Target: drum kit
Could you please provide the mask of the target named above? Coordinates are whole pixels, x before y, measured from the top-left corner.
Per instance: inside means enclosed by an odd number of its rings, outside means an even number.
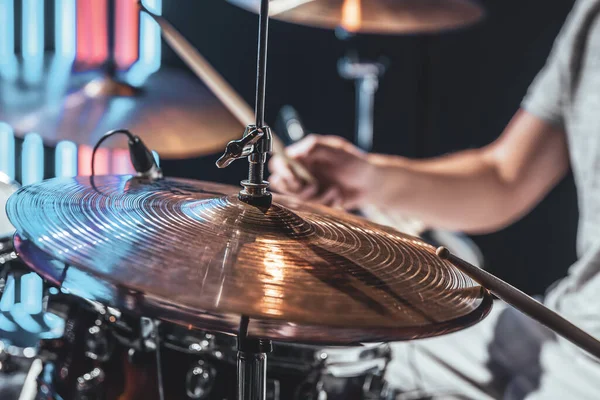
[[[431,337],[457,331],[481,321],[491,309],[493,293],[594,355],[600,357],[600,343],[552,311],[492,275],[454,255],[444,247],[436,248],[422,239],[348,213],[270,192],[263,172],[268,153],[282,153],[282,143],[264,121],[269,7],[274,18],[319,27],[342,27],[355,32],[430,32],[475,22],[483,14],[479,7],[467,0],[373,0],[362,4],[357,0],[231,0],[235,4],[259,14],[259,33],[256,105],[254,112],[165,19],[139,6],[161,26],[163,36],[213,93],[187,93],[200,100],[174,99],[173,116],[198,113],[174,138],[164,128],[160,107],[153,113],[151,100],[140,106],[156,123],[134,116],[142,125],[133,127],[144,136],[149,131],[153,148],[166,149],[215,147],[197,136],[231,138],[231,120],[247,125],[242,138],[230,141],[216,166],[223,168],[240,158],[248,158],[249,170],[241,189],[223,184],[162,177],[156,164],[133,175],[105,175],[56,178],[21,187],[3,178],[0,182],[0,204],[5,203],[10,222],[0,219],[2,255],[0,263],[33,271],[44,279],[43,311],[63,322],[61,335],[43,334],[33,348],[38,370],[29,381],[37,399],[238,399],[242,400],[287,399],[394,399],[394,391],[385,384],[385,372],[392,355],[387,342]],[[157,74],[156,93],[170,93],[169,77]],[[303,167],[287,160],[300,177],[313,179]],[[23,355],[11,353],[15,360]]]

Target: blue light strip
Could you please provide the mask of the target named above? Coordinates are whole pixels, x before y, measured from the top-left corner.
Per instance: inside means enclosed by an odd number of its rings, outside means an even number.
[[[42,181],[44,174],[44,150],[41,136],[35,133],[30,133],[25,136],[22,148],[22,184],[27,185]]]
[[[23,64],[22,62],[23,72],[23,79],[27,84],[32,85],[36,85],[42,82],[44,60],[43,56],[29,56],[23,58]]]
[[[68,60],[73,61],[76,55],[76,0],[55,0],[55,48],[56,54]]]
[[[21,303],[25,312],[32,315],[42,314],[42,303],[43,283],[41,278],[37,275],[33,273],[29,273],[21,276]]]
[[[126,77],[129,83],[136,86],[142,85],[149,76],[160,68],[161,64],[161,35],[159,25],[148,15],[144,13],[140,13],[139,54],[139,58],[132,66],[128,72]],[[162,15],[162,0],[145,0],[143,2],[146,8],[155,14]]]
[[[14,56],[14,46],[15,48],[14,39],[14,0],[0,0],[0,62],[4,62],[9,57]]]
[[[32,58],[43,57],[44,49],[44,0],[23,0],[22,25],[22,54],[24,58]]]
[[[55,177],[73,177],[77,175],[77,147],[75,143],[68,141],[62,141],[57,144],[55,155]]]
[[[160,158],[159,154],[155,151],[152,151],[153,156],[156,163],[159,168],[160,166]]]
[[[8,124],[0,122],[0,171],[6,174],[11,180],[15,180],[15,140],[13,130]]]
[[[14,277],[12,274],[8,276],[2,296],[0,300],[0,311],[5,312],[10,311],[15,302],[15,284]]]
[[[6,79],[13,79],[17,77],[18,69],[17,61],[15,55],[14,19],[14,0],[0,0],[0,75]]]
[[[12,332],[10,333],[16,332],[19,328],[18,326],[9,320],[4,314],[0,315],[0,332]]]
[[[41,333],[42,329],[41,325],[33,319],[32,315],[28,313],[23,304],[19,303],[14,305],[11,310],[10,313],[13,319],[20,328],[30,333]],[[37,277],[40,281],[41,281],[41,278]]]

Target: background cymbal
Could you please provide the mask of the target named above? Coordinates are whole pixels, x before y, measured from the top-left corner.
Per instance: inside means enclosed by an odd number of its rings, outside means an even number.
[[[85,74],[88,84],[53,102],[47,102],[33,111],[28,107],[14,109],[2,116],[14,129],[18,137],[32,131],[40,134],[46,143],[51,145],[63,140],[93,146],[102,135],[112,129],[125,128],[142,137],[148,147],[158,152],[162,158],[182,158],[203,155],[222,150],[227,142],[242,135],[244,128],[200,80],[186,73],[163,68],[148,79],[142,88],[133,91],[125,85],[125,92],[119,92],[109,79],[99,75]],[[125,140],[108,140],[105,147],[127,148]],[[80,77],[72,80],[80,82],[84,79]],[[7,103],[11,99],[2,99]]]
[[[476,22],[482,18],[484,14],[483,9],[476,2],[469,0],[270,0],[270,16],[275,19],[308,26],[331,29],[341,27],[351,32],[387,34],[398,34],[436,32],[462,27]],[[258,14],[260,9],[260,0],[227,0],[232,4]]]
[[[300,203],[289,197],[274,195],[274,205],[267,211],[239,202],[236,187],[197,181],[166,179],[149,183],[127,176],[99,176],[94,178],[95,190],[88,177],[54,179],[20,189],[8,202],[7,211],[19,234],[49,255],[132,292],[138,297],[150,297],[164,306],[163,319],[173,310],[187,310],[202,329],[204,323],[214,323],[216,313],[229,321],[245,314],[257,321],[274,321],[267,332],[251,326],[251,333],[278,340],[316,341],[341,344],[360,341],[408,339],[431,336],[460,329],[484,318],[491,304],[488,292],[435,254],[435,249],[422,241],[339,211],[320,206]]]

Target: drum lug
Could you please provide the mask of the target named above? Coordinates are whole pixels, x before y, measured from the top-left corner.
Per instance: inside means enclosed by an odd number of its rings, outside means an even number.
[[[9,374],[15,372],[19,370],[19,365],[13,360],[12,359],[10,354],[8,354],[3,347],[0,351],[0,373],[5,373]]]
[[[204,360],[200,359],[191,366],[186,375],[186,391],[187,395],[190,399],[201,400],[208,399],[211,391],[214,384],[217,371],[213,365]]]
[[[113,344],[112,339],[108,333],[106,328],[99,318],[87,331],[86,336],[86,348],[85,355],[89,358],[96,361],[103,362],[107,361],[112,356]]]
[[[145,317],[141,317],[140,326],[141,331],[140,332],[142,344],[144,348],[151,351],[156,351],[157,347],[158,338],[156,336],[156,331],[155,327],[156,323],[155,321],[149,318]]]
[[[77,378],[76,395],[76,400],[99,400],[104,399],[104,389],[103,384],[105,380],[105,372],[100,368],[94,368],[93,370]]]

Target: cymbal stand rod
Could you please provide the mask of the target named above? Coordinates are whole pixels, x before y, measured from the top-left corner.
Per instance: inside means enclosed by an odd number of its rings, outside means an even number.
[[[600,342],[595,338],[573,324],[555,312],[514,287],[486,271],[476,267],[452,254],[444,247],[437,248],[437,253],[440,258],[447,260],[461,271],[477,282],[499,298],[514,307],[518,310],[562,336],[577,346],[600,359]]]
[[[371,151],[373,144],[374,114],[374,109],[375,95],[379,85],[379,80],[385,71],[385,65],[381,62],[361,62],[348,57],[345,57],[338,62],[338,72],[340,76],[346,79],[351,79],[355,81],[356,101],[356,125],[355,142],[363,151]]]
[[[261,5],[259,19],[259,39],[258,44],[257,67],[256,101],[255,108],[256,126],[260,128],[265,125],[264,111],[265,107],[266,75],[267,59],[268,37],[269,4],[269,0],[262,0]]]
[[[223,155],[215,162],[220,169],[226,167],[236,160],[244,157],[248,157],[249,165],[248,179],[241,182],[243,188],[240,192],[238,198],[242,201],[263,209],[268,209],[272,201],[272,194],[267,190],[268,182],[264,181],[264,167],[268,153],[272,152],[273,142],[271,130],[265,123],[264,113],[265,109],[266,74],[267,59],[269,0],[261,0],[261,6],[259,20],[259,33],[257,63],[257,77],[255,115],[256,125],[247,126],[242,139],[229,142]]]
[[[153,332],[156,345],[155,354],[156,358],[157,370],[157,378],[158,382],[157,383],[159,394],[159,400],[165,400],[164,393],[164,385],[162,369],[161,352],[160,346],[161,346],[159,333],[159,329],[160,321],[156,320],[154,323]]]
[[[269,0],[261,0],[261,5],[259,19],[259,32],[257,62],[257,72],[256,95],[255,113],[256,123],[254,127],[249,126],[246,131],[257,130],[262,133],[262,136],[257,142],[248,158],[249,164],[249,170],[248,179],[242,182],[243,189],[239,196],[240,200],[259,206],[270,207],[272,197],[267,190],[269,184],[263,180],[264,176],[264,164],[266,163],[267,153],[272,152],[272,135],[265,123],[266,70],[267,64],[269,8]]]
[[[240,326],[238,337],[237,372],[238,377],[237,400],[266,400],[267,364],[267,353],[272,351],[272,341],[247,337],[249,321],[248,316],[242,316]]]

